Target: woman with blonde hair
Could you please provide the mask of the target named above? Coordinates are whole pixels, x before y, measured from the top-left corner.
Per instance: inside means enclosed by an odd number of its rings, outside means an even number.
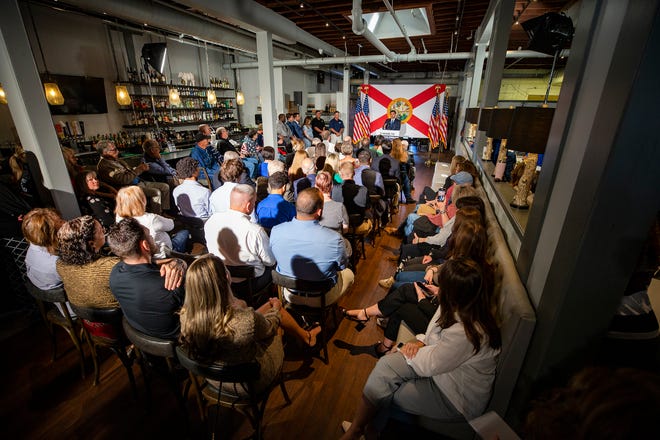
[[[391,156],[395,159],[399,161],[399,166],[403,192],[406,200],[406,204],[412,204],[417,202],[412,197],[411,192],[412,188],[411,184],[410,175],[411,170],[414,166],[414,162],[411,156],[410,157],[401,138],[393,139],[392,146]]]
[[[157,258],[165,258],[173,250],[177,252],[185,252],[188,239],[189,231],[184,229],[174,232],[175,225],[173,220],[157,214],[146,212],[146,206],[147,202],[145,194],[139,186],[128,186],[120,189],[117,195],[115,212],[116,216],[116,222],[120,221],[124,218],[133,217],[142,225],[147,228],[159,249],[159,252],[154,256]]]
[[[272,298],[256,310],[247,306],[245,302],[233,296],[230,277],[221,259],[215,255],[209,254],[196,259],[190,266],[186,274],[186,292],[184,304],[180,312],[180,321],[181,327],[180,342],[191,358],[204,362],[216,362],[228,365],[240,364],[257,360],[261,367],[259,380],[254,386],[257,393],[267,388],[279,375],[282,368],[284,355],[281,339],[278,333],[279,327],[291,333],[310,346],[315,345],[317,336],[322,328],[318,326],[308,331],[301,328],[282,306],[280,299]],[[223,384],[223,389],[245,395],[246,391],[241,384]]]
[[[304,159],[309,158],[306,152],[303,148],[302,150],[298,150],[294,153],[293,160],[289,168],[288,173],[289,181],[292,183],[300,178],[305,177],[305,175],[302,169],[302,164]],[[295,142],[295,138],[294,140],[291,142]]]
[[[26,214],[23,219],[21,228],[24,236],[29,243],[28,249],[25,258],[25,262],[28,278],[38,289],[47,290],[62,286],[62,281],[56,270],[56,262],[58,258],[58,249],[57,232],[65,222],[53,208],[35,208]]]
[[[339,158],[338,154],[334,153],[329,153],[326,158],[323,169],[323,171],[326,171],[332,175],[335,183],[341,184],[342,180],[338,173],[339,165]]]

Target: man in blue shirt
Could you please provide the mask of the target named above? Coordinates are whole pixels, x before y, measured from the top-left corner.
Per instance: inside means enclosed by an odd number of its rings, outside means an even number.
[[[332,279],[336,284],[326,295],[326,304],[331,304],[337,301],[348,289],[354,282],[354,273],[346,267],[348,259],[343,239],[341,235],[335,231],[320,226],[318,221],[322,214],[324,201],[323,196],[317,188],[308,188],[299,193],[296,203],[296,217],[289,222],[280,224],[272,229],[270,240],[271,250],[277,261],[277,271],[284,275],[301,279],[313,281]],[[284,297],[288,302],[316,307],[320,307],[320,298],[309,298],[294,295],[284,289]]]
[[[342,136],[344,129],[344,123],[340,118],[339,120],[340,114],[337,110],[334,114],[333,120],[332,118],[328,125],[329,130],[331,133],[331,138],[330,142],[334,145],[335,144],[342,141]]]
[[[216,150],[210,145],[211,136],[201,133],[197,133],[196,138],[196,142],[189,156],[198,161],[200,169],[205,172],[200,173],[200,178],[204,179],[208,179],[212,186],[212,189],[216,189],[222,185],[218,178],[218,174],[220,167]]]
[[[291,130],[293,136],[303,141],[304,137],[302,130],[302,128],[300,125],[300,114],[298,113],[291,114],[287,124]]]
[[[257,205],[256,214],[260,225],[264,228],[270,229],[279,224],[292,220],[296,215],[296,211],[294,205],[290,202],[286,201],[283,196],[288,182],[288,176],[283,172],[274,172],[268,179],[268,187],[269,195]]]

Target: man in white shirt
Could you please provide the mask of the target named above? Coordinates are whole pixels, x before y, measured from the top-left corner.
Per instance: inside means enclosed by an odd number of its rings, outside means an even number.
[[[183,180],[173,191],[174,200],[182,216],[202,219],[206,220],[210,217],[211,213],[209,198],[211,194],[210,190],[202,185],[197,181],[199,174],[199,165],[198,161],[190,157],[185,157],[178,161],[176,167],[178,177]]]
[[[221,258],[227,266],[254,266],[255,276],[253,283],[253,292],[259,292],[272,281],[271,272],[276,261],[271,251],[269,239],[263,228],[250,220],[250,214],[254,211],[256,200],[256,192],[250,185],[238,184],[232,188],[230,195],[229,210],[222,212],[216,212],[209,218],[204,227],[206,241],[209,252]],[[232,279],[232,290],[240,296],[251,294],[244,279]]]

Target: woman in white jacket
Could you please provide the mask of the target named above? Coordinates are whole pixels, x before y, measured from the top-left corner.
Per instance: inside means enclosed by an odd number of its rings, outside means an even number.
[[[369,439],[386,423],[389,407],[395,407],[408,413],[444,420],[471,419],[482,414],[489,400],[501,344],[501,335],[491,308],[490,292],[484,292],[482,272],[478,264],[468,258],[449,259],[440,268],[439,279],[438,308],[424,335],[418,335],[417,339],[402,346],[399,351],[383,357],[377,364],[367,380],[361,402],[352,424],[346,422],[342,424],[346,431],[342,439],[356,439],[365,433]]]
[[[132,217],[136,219],[140,224],[148,229],[158,248],[158,252],[153,257],[160,259],[166,258],[172,250],[182,253],[186,252],[189,233],[188,230],[182,229],[175,231],[175,224],[173,220],[157,214],[146,212],[147,199],[142,189],[138,186],[127,186],[121,188],[117,194],[115,211],[116,217],[116,222],[119,223],[122,219]]]

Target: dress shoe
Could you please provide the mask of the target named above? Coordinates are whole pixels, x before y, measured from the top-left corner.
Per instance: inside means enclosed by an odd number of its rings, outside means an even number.
[[[388,277],[390,278],[383,279],[378,281],[379,286],[380,286],[386,289],[390,289],[394,283],[395,281],[394,277]]]

